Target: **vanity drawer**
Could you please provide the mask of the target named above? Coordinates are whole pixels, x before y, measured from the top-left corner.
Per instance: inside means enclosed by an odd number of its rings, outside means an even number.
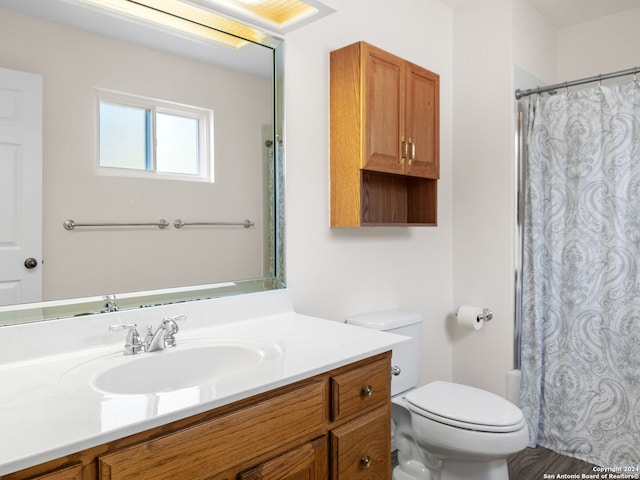
[[[332,457],[332,480],[388,480],[391,476],[390,414],[389,407],[382,407],[360,417],[336,429],[331,432]]]
[[[391,380],[390,361],[387,357],[349,371],[331,378],[331,420],[336,421],[372,408],[378,407],[390,402],[390,384]]]
[[[100,479],[121,480],[134,478],[138,480],[182,479],[197,480],[211,478],[218,473],[269,452],[290,444],[322,435],[325,427],[325,382],[315,382],[295,390],[190,428],[103,456],[99,458]]]

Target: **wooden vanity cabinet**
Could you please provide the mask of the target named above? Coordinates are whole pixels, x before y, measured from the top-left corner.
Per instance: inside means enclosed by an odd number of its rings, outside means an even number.
[[[127,479],[148,480],[326,480],[389,479],[391,474],[390,447],[390,351],[326,373],[197,415],[101,445],[14,473],[0,476],[0,480],[122,480]]]
[[[439,75],[364,42],[359,42],[330,53],[331,226],[391,225],[435,225],[437,220],[437,180],[439,176]]]

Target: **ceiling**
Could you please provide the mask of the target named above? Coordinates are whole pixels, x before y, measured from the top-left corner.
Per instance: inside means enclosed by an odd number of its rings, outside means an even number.
[[[561,28],[629,10],[635,8],[640,8],[640,0],[526,0],[542,14],[554,23],[557,27]],[[453,8],[462,7],[481,0],[439,0],[443,3]]]

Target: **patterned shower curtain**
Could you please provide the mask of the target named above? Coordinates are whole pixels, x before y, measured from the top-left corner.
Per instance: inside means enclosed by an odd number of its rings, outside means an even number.
[[[530,446],[538,445],[605,467],[640,466],[640,88],[635,82],[611,87],[600,86],[579,91],[540,96],[530,103],[525,168],[521,359],[522,376],[521,406],[530,428]]]

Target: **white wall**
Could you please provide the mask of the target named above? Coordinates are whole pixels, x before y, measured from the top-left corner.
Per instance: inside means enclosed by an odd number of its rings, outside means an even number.
[[[525,0],[442,0],[454,7],[451,11],[435,2],[406,1],[401,3],[335,0],[329,3],[339,12],[287,37],[287,141],[287,276],[299,311],[339,320],[354,314],[398,306],[417,309],[425,314],[425,352],[423,381],[447,377],[506,396],[506,374],[513,366],[516,195],[514,90],[515,86],[514,68],[540,81],[540,85],[640,65],[636,52],[640,39],[640,9],[559,30]],[[439,187],[439,226],[434,229],[329,229],[328,120],[328,51],[363,39],[442,74],[442,177]],[[464,333],[455,327],[454,309],[465,303],[487,306],[494,310],[494,320],[478,332]]]
[[[400,3],[380,0],[327,1],[337,12],[316,23],[292,33],[286,37],[286,137],[286,211],[287,281],[293,291],[296,311],[341,321],[350,316],[372,311],[400,307],[420,311],[425,317],[425,333],[422,380],[451,379],[451,348],[446,323],[452,308],[452,60],[452,16],[449,8],[434,0],[404,0]],[[438,197],[438,226],[405,228],[385,227],[331,229],[329,190],[329,51],[363,40],[441,74],[441,174]]]
[[[530,88],[555,83],[557,78],[556,69],[556,53],[558,37],[558,29],[550,20],[543,16],[525,0],[513,0],[513,63],[539,80],[540,84],[523,87],[515,84],[515,88]]]
[[[484,0],[480,2],[454,2],[454,79],[453,270],[454,304],[469,303],[488,306],[494,310],[494,320],[481,331],[466,335],[453,331],[453,379],[502,394],[506,394],[506,372],[513,367],[514,284],[516,220],[515,216],[514,89],[536,86],[515,84],[536,79],[543,85],[629,68],[639,64],[636,47],[640,41],[640,8],[569,27],[559,29],[524,0]]]
[[[453,380],[482,388],[504,395],[506,391],[506,373],[512,366],[513,351],[514,203],[514,173],[512,129],[512,51],[513,45],[511,0],[488,0],[481,2],[469,2],[454,11],[454,118],[453,251],[454,305],[470,304],[491,308],[495,317],[479,331],[463,332],[452,324],[453,358]]]
[[[342,321],[349,316],[382,309],[401,307],[421,311],[425,319],[423,382],[435,379],[451,379],[506,394],[506,372],[512,368],[514,291],[515,179],[513,132],[513,64],[545,82],[563,81],[638,65],[640,9],[558,30],[523,0],[452,1],[460,6],[452,10],[435,0],[405,0],[396,3],[383,0],[325,0],[338,12],[286,36],[286,213],[287,277],[297,311]],[[329,51],[362,39],[441,74],[441,179],[439,183],[439,225],[435,228],[388,228],[334,229],[329,228],[329,168],[328,97]],[[455,326],[453,312],[462,302],[492,307],[495,319],[479,332],[464,335]]]
[[[561,29],[558,33],[557,60],[557,82],[594,76],[603,73],[628,69],[640,65],[640,56],[637,49],[640,44],[640,8],[639,8]],[[622,81],[631,80],[631,77],[625,77]]]

